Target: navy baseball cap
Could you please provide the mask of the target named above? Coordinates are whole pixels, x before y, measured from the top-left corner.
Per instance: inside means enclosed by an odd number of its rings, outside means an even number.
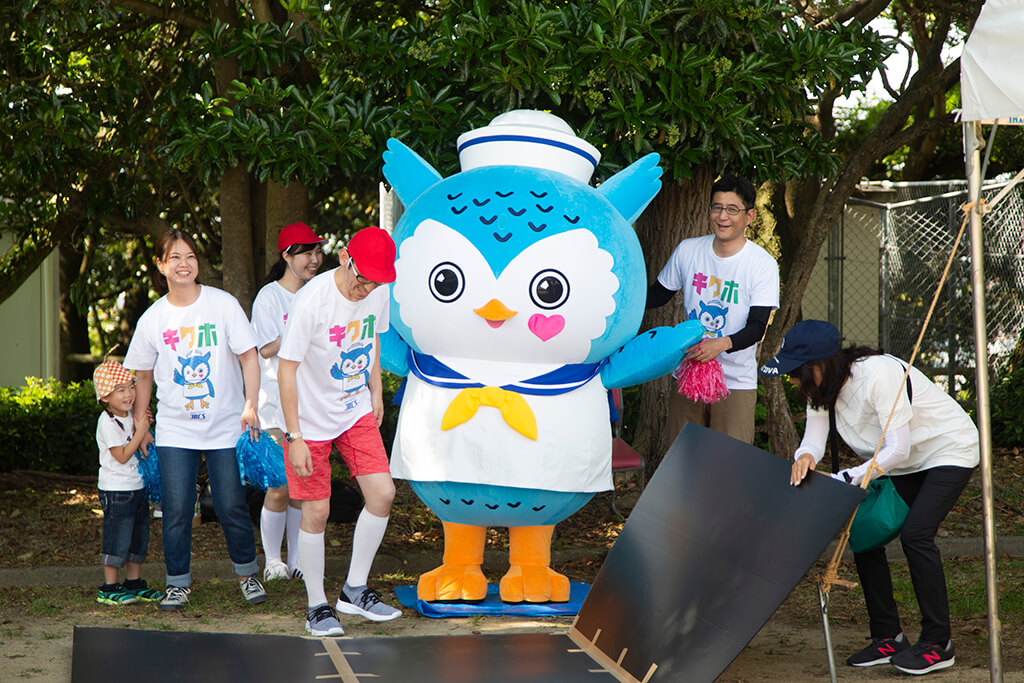
[[[760,374],[774,376],[788,374],[807,362],[828,358],[840,351],[840,334],[837,328],[829,322],[818,320],[804,320],[796,324],[786,333],[778,353],[759,369]]]

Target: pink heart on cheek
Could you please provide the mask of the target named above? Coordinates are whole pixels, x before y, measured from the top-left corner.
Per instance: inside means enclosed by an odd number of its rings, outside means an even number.
[[[558,334],[564,329],[565,323],[563,316],[559,315],[547,316],[540,314],[535,314],[528,320],[528,328],[539,338],[543,341],[547,341]]]

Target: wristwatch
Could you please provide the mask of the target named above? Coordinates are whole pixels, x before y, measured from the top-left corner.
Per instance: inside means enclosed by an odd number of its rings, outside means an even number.
[[[298,439],[302,438],[301,432],[284,432],[284,439],[290,443]]]

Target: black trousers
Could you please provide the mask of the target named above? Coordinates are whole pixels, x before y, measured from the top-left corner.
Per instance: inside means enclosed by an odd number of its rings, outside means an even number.
[[[943,466],[911,474],[890,477],[897,491],[910,508],[900,535],[901,543],[906,556],[914,590],[922,614],[920,642],[945,644],[951,637],[948,596],[940,552],[934,541],[938,527],[955,504],[973,473],[973,468]],[[875,638],[892,638],[902,631],[886,554],[884,548],[854,554],[858,575],[863,588],[870,621],[871,636]]]

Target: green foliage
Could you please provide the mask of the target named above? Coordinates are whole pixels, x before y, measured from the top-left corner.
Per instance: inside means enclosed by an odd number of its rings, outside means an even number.
[[[55,380],[29,377],[23,387],[0,387],[0,441],[10,446],[0,456],[0,472],[24,469],[72,474],[94,474],[99,467],[95,437],[97,420],[102,410],[95,399],[95,391],[91,382],[63,384]],[[403,378],[383,372],[385,413],[384,422],[380,427],[385,446],[390,453],[397,423],[398,407],[391,402]]]
[[[394,396],[404,384],[404,378],[388,372],[382,372],[384,411],[383,423],[379,426],[381,434],[387,453],[391,453],[398,420],[399,406],[394,403]]]
[[[86,0],[12,0],[0,9],[11,39],[0,44],[0,131],[0,197],[0,228],[23,239],[60,221],[70,197],[82,192],[86,205],[67,242],[84,252],[124,242],[126,230],[145,237],[172,225],[199,235],[202,256],[219,265],[219,179],[223,170],[242,164],[255,181],[301,182],[318,202],[342,188],[356,193],[375,186],[387,137],[399,137],[445,174],[456,170],[455,137],[514,107],[553,110],[602,149],[601,178],[650,151],[661,153],[669,181],[686,179],[698,165],[742,168],[759,179],[815,175],[835,169],[839,157],[808,126],[812,103],[832,83],[857,90],[890,50],[873,30],[856,25],[811,27],[798,22],[791,9],[775,0],[702,0],[698,2],[593,0],[550,3],[455,0],[434,3],[289,0],[269,3],[275,20],[258,24],[242,2],[233,2],[239,15],[233,25],[211,20],[208,1],[176,1],[172,15],[155,18],[156,4],[129,7]],[[100,262],[86,262],[74,300],[85,309],[89,291],[104,280]],[[146,254],[134,248],[118,284],[138,283]],[[8,257],[17,261],[24,250],[13,248]]]
[[[860,26],[809,28],[794,21],[788,8],[767,0],[678,2],[607,0],[540,5],[526,2],[492,3],[478,0],[445,3],[429,17],[417,14],[395,23],[392,16],[366,28],[382,38],[323,57],[329,74],[345,70],[374,76],[360,82],[379,104],[394,106],[391,131],[447,173],[456,167],[451,143],[455,134],[484,123],[499,112],[519,107],[553,110],[603,150],[601,174],[606,175],[652,150],[661,153],[669,178],[687,178],[695,166],[709,163],[757,168],[764,177],[804,176],[833,170],[839,158],[808,128],[809,103],[828,86],[843,82],[850,91],[860,88],[891,47],[873,31]]]
[[[991,386],[990,397],[992,439],[995,446],[1004,448],[1024,446],[1024,421],[1021,416],[1024,415],[1024,365],[1017,365]],[[972,414],[977,410],[972,402]]]
[[[97,450],[95,438],[97,418],[101,411],[91,382],[74,383],[63,385],[55,380],[29,377],[23,387],[0,387],[0,442],[7,445],[0,457],[0,471],[26,469],[77,474],[88,474],[98,469]]]

